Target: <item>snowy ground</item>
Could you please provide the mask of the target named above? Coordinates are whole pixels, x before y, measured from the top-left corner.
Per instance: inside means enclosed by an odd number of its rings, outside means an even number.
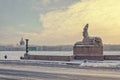
[[[105,69],[115,69],[120,70],[120,61],[90,61],[84,62],[83,60],[79,60],[67,61],[54,61],[40,60],[0,60],[0,64],[17,64],[22,65],[20,64],[29,65],[53,65],[59,67],[59,66],[63,67],[67,67],[82,68],[97,68],[102,69],[100,68]]]
[[[20,56],[23,56],[24,54],[24,52],[4,51],[6,52],[2,51],[4,52],[0,52],[0,80],[120,80],[120,61],[86,61],[86,62],[83,60],[63,61],[56,61],[38,60],[20,60]],[[72,52],[30,52],[30,54],[43,55],[43,54],[48,55],[72,55]],[[104,52],[105,55],[120,54],[120,52]],[[8,57],[5,61],[4,56],[5,55],[9,56]]]
[[[22,65],[18,64],[8,64],[4,63],[6,64],[0,64],[0,80],[120,80],[120,71],[113,70],[95,69],[83,69],[79,68],[67,67],[60,67],[62,66],[58,67],[53,65],[50,66],[50,63],[46,65],[43,66],[43,64],[41,65],[36,65],[20,64]],[[29,61],[32,63],[34,63],[34,61]],[[44,61],[44,62],[48,63],[45,61]],[[22,61],[25,62],[27,61]],[[18,60],[17,62],[19,62]],[[39,60],[38,62],[40,62]]]

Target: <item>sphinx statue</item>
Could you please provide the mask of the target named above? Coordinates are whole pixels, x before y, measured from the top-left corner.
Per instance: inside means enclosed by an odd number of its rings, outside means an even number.
[[[74,52],[75,59],[82,60],[82,59],[95,60],[103,60],[104,59],[103,54],[103,48],[102,39],[99,37],[93,37],[89,36],[88,32],[89,24],[86,24],[83,29],[83,37],[82,41],[76,42],[73,48],[73,52]]]
[[[102,41],[103,40],[99,37],[90,37],[88,33],[89,24],[86,24],[84,28],[83,29],[83,40],[78,42],[77,41],[75,45],[90,45],[103,46]]]

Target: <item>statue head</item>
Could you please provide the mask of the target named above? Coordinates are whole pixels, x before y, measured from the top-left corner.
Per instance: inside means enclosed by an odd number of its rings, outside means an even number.
[[[83,36],[84,38],[88,37],[88,30],[89,24],[86,24],[84,28],[83,29]]]

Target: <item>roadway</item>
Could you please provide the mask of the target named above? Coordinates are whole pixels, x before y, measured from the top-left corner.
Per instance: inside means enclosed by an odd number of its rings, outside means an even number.
[[[27,65],[11,64],[0,64],[0,80],[120,80],[120,71],[114,70],[97,69],[84,69],[76,68],[68,67],[70,68],[65,67],[61,67],[53,66],[55,67],[44,65],[46,66],[34,65]]]

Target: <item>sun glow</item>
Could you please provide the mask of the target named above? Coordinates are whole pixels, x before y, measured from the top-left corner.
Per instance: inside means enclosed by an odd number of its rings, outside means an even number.
[[[55,42],[54,40],[62,39],[61,40],[61,42],[66,43],[67,40],[67,43],[75,42],[76,40],[80,40],[82,37],[82,29],[86,23],[89,23],[90,25],[89,31],[90,35],[96,35],[102,37],[104,43],[120,43],[120,38],[118,37],[120,34],[120,29],[119,31],[120,25],[120,0],[84,0],[80,2],[73,5],[68,8],[68,10],[60,10],[52,11],[46,14],[42,15],[42,16],[41,20],[45,29],[46,30],[42,33],[44,34],[52,36],[54,36],[53,39],[54,39],[53,42]]]

